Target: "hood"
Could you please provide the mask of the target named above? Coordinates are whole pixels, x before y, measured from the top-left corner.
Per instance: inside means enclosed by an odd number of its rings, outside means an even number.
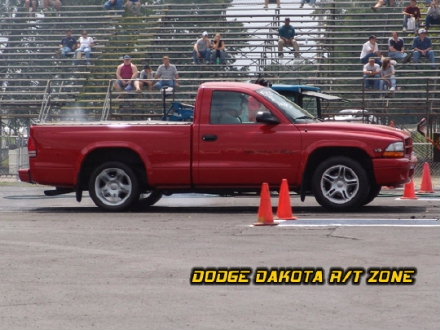
[[[326,121],[324,122],[318,122],[305,124],[301,124],[297,125],[300,129],[309,132],[314,131],[318,131],[322,132],[326,131],[331,132],[337,132],[341,133],[341,135],[361,133],[371,135],[399,138],[400,139],[404,139],[410,136],[410,134],[398,128],[383,125],[363,124],[347,122],[330,122]]]

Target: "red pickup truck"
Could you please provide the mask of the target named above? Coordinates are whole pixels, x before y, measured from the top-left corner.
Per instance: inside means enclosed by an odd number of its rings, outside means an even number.
[[[45,193],[52,195],[76,191],[77,201],[81,201],[83,191],[88,191],[95,204],[103,209],[117,211],[126,209],[137,203],[152,205],[165,194],[188,192],[213,193],[224,195],[258,192],[262,182],[268,182],[272,189],[278,189],[282,179],[287,178],[293,191],[300,193],[303,201],[307,194],[313,194],[318,202],[327,209],[340,210],[355,209],[372,201],[379,193],[381,186],[398,185],[408,182],[414,171],[413,142],[409,135],[398,129],[388,127],[363,124],[322,122],[314,118],[304,110],[269,88],[254,84],[229,82],[212,82],[201,84],[196,98],[194,122],[141,121],[137,122],[96,122],[41,124],[32,126],[28,143],[30,169],[19,170],[21,181],[53,186],[57,189]]]

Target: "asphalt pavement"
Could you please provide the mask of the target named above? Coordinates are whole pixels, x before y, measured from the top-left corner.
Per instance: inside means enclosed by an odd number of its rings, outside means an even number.
[[[207,195],[177,195],[164,198],[154,207],[123,213],[103,213],[86,197],[79,205],[72,194],[48,198],[43,195],[43,187],[20,184],[0,185],[0,329],[305,329],[438,329],[440,321],[440,227],[437,220],[440,216],[440,196],[430,195],[418,200],[397,200],[401,190],[385,191],[370,205],[354,213],[330,213],[323,209],[310,197],[302,204],[297,196],[292,197],[294,213],[300,220],[273,227],[251,227],[257,218],[258,197],[219,198]],[[325,282],[319,285],[302,283],[255,285],[190,285],[190,279],[193,267],[250,268],[253,273],[260,268],[323,268]],[[413,284],[368,284],[364,276],[359,284],[331,285],[326,281],[333,267],[367,269],[393,269],[416,268]]]

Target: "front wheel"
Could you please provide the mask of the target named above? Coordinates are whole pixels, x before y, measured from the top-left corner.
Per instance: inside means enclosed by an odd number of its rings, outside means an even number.
[[[315,197],[319,204],[331,210],[339,211],[348,210],[352,210],[363,205],[369,196],[371,186],[365,169],[356,161],[347,157],[340,156],[330,158],[322,162],[316,169],[313,175],[312,182],[312,187]]]
[[[373,186],[372,184],[370,191],[369,196],[368,194],[366,201],[362,204],[365,205],[366,205],[373,201],[379,194],[382,188],[382,186],[375,184]]]
[[[163,196],[162,192],[156,190],[152,190],[150,191],[149,191],[140,195],[140,200],[139,198],[138,204],[145,206],[151,206],[158,202],[162,197]]]
[[[89,192],[92,199],[97,206],[108,211],[121,211],[128,208],[139,199],[139,186],[137,178],[134,172],[130,167],[123,163],[114,161],[103,163],[94,170],[90,178],[89,185]]]

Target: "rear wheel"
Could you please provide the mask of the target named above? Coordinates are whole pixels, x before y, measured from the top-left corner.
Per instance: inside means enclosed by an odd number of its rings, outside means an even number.
[[[103,209],[110,211],[121,211],[128,208],[139,199],[139,186],[137,178],[132,169],[124,163],[114,161],[104,163],[97,167],[92,174],[89,183],[89,192],[92,199],[96,205]]]
[[[313,175],[312,182],[312,187],[315,197],[319,204],[329,209],[337,211],[348,210],[354,209],[363,205],[370,193],[370,185],[366,171],[358,162],[348,157],[341,156],[330,158],[322,162],[316,169]]]

